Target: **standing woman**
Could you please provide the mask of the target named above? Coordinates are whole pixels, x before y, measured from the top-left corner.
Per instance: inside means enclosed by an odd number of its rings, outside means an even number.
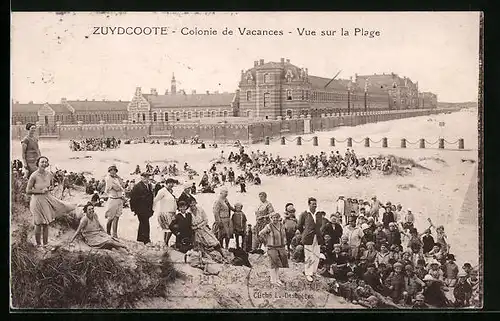
[[[30,210],[34,218],[35,232],[35,237],[37,246],[42,246],[41,237],[43,231],[43,244],[44,246],[48,245],[48,225],[57,217],[67,214],[75,209],[76,205],[66,203],[51,195],[50,191],[54,189],[51,183],[53,180],[52,174],[47,169],[49,165],[48,157],[41,156],[36,160],[35,165],[38,169],[33,172],[29,178],[26,190],[26,194],[31,195],[30,206]]]
[[[27,178],[29,178],[33,172],[37,170],[37,160],[41,155],[39,148],[38,142],[38,138],[35,137],[36,125],[32,123],[27,123],[26,128],[28,131],[28,135],[21,141],[22,147],[22,158],[24,163],[24,167],[27,173]]]
[[[226,188],[222,188],[219,198],[215,202],[213,206],[213,210],[215,221],[214,226],[217,233],[217,238],[222,246],[224,244],[226,248],[229,248],[229,242],[231,237],[233,233],[232,228],[232,223],[231,218],[230,211],[235,209],[229,204],[229,202],[227,199],[228,194],[228,190]]]
[[[279,274],[279,268],[289,268],[286,249],[285,248],[286,244],[286,233],[284,225],[281,222],[279,213],[271,213],[271,222],[264,227],[258,234],[259,238],[266,244],[271,266],[270,276],[271,274],[271,284],[283,286],[283,283],[279,279],[278,272]]]
[[[173,187],[177,181],[173,179],[169,178],[165,181],[165,186],[160,189],[156,195],[153,201],[153,208],[157,217],[159,226],[163,230],[164,234],[164,242],[167,247],[172,234],[169,227],[173,220],[176,214],[177,210],[177,200],[173,193]]]
[[[258,207],[255,213],[256,219],[256,225],[254,229],[255,234],[253,238],[254,242],[253,247],[253,251],[261,248],[262,243],[258,236],[260,232],[265,226],[271,222],[270,218],[271,214],[275,212],[273,207],[271,203],[267,201],[267,194],[264,192],[259,192],[259,196],[261,203]]]

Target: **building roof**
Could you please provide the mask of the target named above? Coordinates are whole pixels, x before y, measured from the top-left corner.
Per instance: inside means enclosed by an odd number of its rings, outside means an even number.
[[[55,113],[60,114],[71,114],[71,111],[63,104],[49,104],[49,106],[53,109]]]
[[[224,106],[230,106],[233,100],[235,93],[221,93],[199,94],[185,94],[187,95],[177,93],[173,95],[160,95],[142,94],[150,103],[152,107],[158,107],[162,108],[171,107],[201,107]]]
[[[16,103],[12,104],[12,112],[15,113],[38,113],[38,110],[45,104],[33,104],[35,103],[23,104]]]
[[[316,89],[320,89],[323,90],[328,89],[347,90],[348,86],[349,80],[337,79],[332,80],[331,78],[327,78],[309,75],[308,77],[311,84],[312,88]],[[328,87],[326,89],[325,87],[328,83]]]
[[[71,105],[75,110],[75,112],[82,111],[127,111],[127,107],[129,103],[128,101],[67,101],[67,103]]]

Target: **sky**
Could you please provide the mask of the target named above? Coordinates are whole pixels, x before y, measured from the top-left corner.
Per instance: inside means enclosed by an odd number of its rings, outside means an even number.
[[[332,77],[340,71],[339,78],[348,79],[356,74],[362,75],[393,72],[419,82],[419,91],[430,91],[436,93],[439,101],[450,102],[477,101],[479,77],[479,34],[480,12],[404,12],[371,13],[351,12],[339,13],[317,12],[185,13],[72,13],[62,14],[37,12],[33,13],[12,13],[11,32],[12,99],[19,102],[58,103],[63,96],[69,100],[84,99],[131,100],[137,87],[148,93],[154,87],[161,94],[170,88],[170,82],[173,72],[177,80],[177,88],[190,93],[193,89],[200,93],[207,91],[233,92],[237,89],[242,70],[252,69],[254,60],[274,61],[279,62],[281,58],[290,59],[291,64],[308,69],[309,75]],[[110,35],[94,35],[94,27],[153,27],[164,28],[165,35]],[[257,30],[283,30],[283,35],[259,36],[241,36],[237,28]],[[181,28],[218,30],[218,35],[204,36],[181,35]],[[354,33],[355,28],[380,33],[372,38]],[[316,30],[317,36],[299,35],[297,29]],[[322,30],[336,30],[335,36],[320,36]],[[233,35],[221,35],[225,27],[234,31]],[[345,36],[340,35],[342,29],[351,33]]]

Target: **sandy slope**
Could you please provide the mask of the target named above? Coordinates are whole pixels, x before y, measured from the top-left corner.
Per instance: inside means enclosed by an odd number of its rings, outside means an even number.
[[[436,224],[444,224],[458,264],[469,261],[475,265],[478,261],[478,231],[477,220],[468,221],[458,220],[471,180],[477,178],[476,164],[464,162],[460,159],[471,159],[477,162],[477,115],[471,112],[460,112],[447,115],[428,116],[384,122],[353,127],[341,127],[329,132],[319,132],[312,135],[304,135],[305,140],[317,134],[320,146],[312,146],[312,142],[304,142],[302,147],[290,142],[284,147],[276,140],[268,146],[261,144],[249,146],[250,150],[258,149],[285,157],[308,153],[330,152],[329,137],[344,139],[350,136],[357,141],[367,137],[377,140],[388,136],[390,148],[384,149],[377,147],[364,148],[362,144],[353,145],[356,153],[363,156],[375,155],[380,153],[412,158],[433,171],[413,170],[412,175],[404,177],[391,177],[375,175],[369,178],[354,179],[336,178],[319,178],[263,177],[263,185],[259,187],[249,186],[247,195],[238,193],[236,187],[230,188],[229,198],[231,202],[241,202],[250,222],[255,222],[254,212],[258,204],[258,192],[265,190],[276,209],[282,211],[286,202],[294,202],[299,211],[306,209],[307,196],[315,196],[318,200],[319,208],[329,213],[333,211],[333,205],[340,192],[347,197],[368,198],[376,194],[382,201],[390,201],[412,208],[417,217],[417,228],[426,227],[426,220],[429,216]],[[199,172],[208,169],[208,163],[220,154],[221,148],[202,150],[190,145],[172,146],[142,144],[132,145],[123,145],[120,149],[107,152],[71,152],[66,141],[42,141],[40,145],[43,154],[49,157],[53,168],[58,167],[73,171],[86,171],[99,178],[105,175],[108,165],[117,164],[120,175],[127,179],[137,163],[143,168],[147,161],[160,164],[177,160],[179,169],[186,162]],[[462,151],[453,150],[423,149],[409,145],[407,149],[397,148],[403,136],[413,143],[422,137],[433,143],[441,135],[449,141],[454,141],[460,137],[464,137],[466,150]],[[126,209],[119,225],[119,235],[130,240],[136,239],[138,220]],[[212,194],[196,195],[212,222],[211,208],[216,195]],[[152,222],[152,238],[158,241],[162,240],[154,216]],[[13,141],[11,158],[20,158],[20,141]],[[338,143],[334,149],[344,153],[346,146]],[[223,147],[226,155],[235,148]],[[100,220],[104,222],[103,210],[99,209]],[[70,201],[81,202],[81,195]],[[443,120],[446,124],[444,128],[437,125]],[[445,148],[457,148],[455,144]],[[403,189],[411,184],[415,187]],[[71,157],[81,157],[78,161]],[[184,175],[180,181],[188,179]]]

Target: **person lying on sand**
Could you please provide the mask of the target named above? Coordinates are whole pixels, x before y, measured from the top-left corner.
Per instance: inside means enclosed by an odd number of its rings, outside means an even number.
[[[89,202],[84,206],[83,211],[86,215],[81,218],[80,223],[75,233],[68,243],[71,244],[80,233],[83,236],[84,242],[91,247],[103,249],[115,249],[119,250],[122,249],[128,252],[127,247],[116,239],[108,235],[100,223],[96,214],[94,211],[94,206]]]

